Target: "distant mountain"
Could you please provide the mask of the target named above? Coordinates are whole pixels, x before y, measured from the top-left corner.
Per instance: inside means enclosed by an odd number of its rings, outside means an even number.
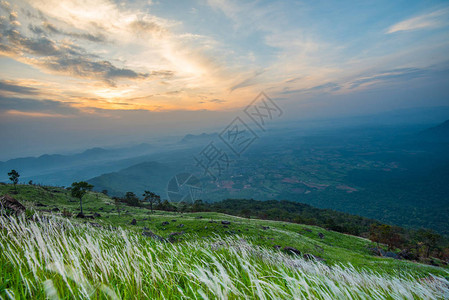
[[[202,142],[206,141],[211,140],[218,136],[218,134],[216,133],[206,134],[208,133],[204,133],[197,135],[189,134],[185,135],[183,139],[178,143],[182,144],[191,143]]]
[[[449,120],[446,120],[446,121],[434,127],[425,130],[420,133],[420,137],[428,139],[432,139],[436,141],[447,142],[449,141]]]
[[[12,159],[5,162],[0,162],[0,181],[8,181],[7,173],[12,169],[16,170],[21,174],[20,181],[25,182],[32,180],[37,183],[41,183],[57,185],[65,185],[69,184],[74,180],[78,180],[79,176],[89,176],[87,178],[111,171],[110,167],[113,162],[150,154],[156,151],[157,148],[149,144],[141,144],[131,147],[111,149],[107,149],[96,147],[77,154],[67,155],[54,154],[52,155],[47,154],[37,157],[29,157]],[[104,165],[107,168],[99,168]],[[119,168],[124,168],[122,164]]]
[[[116,196],[123,196],[127,191],[131,191],[135,193],[139,196],[146,190],[150,190],[164,196],[165,198],[166,192],[164,189],[167,185],[170,179],[177,174],[174,168],[168,165],[152,161],[153,162],[146,162],[134,165],[116,172],[109,173],[89,179],[88,182],[94,185],[94,190],[98,191],[107,190],[109,195]]]
[[[95,147],[95,148],[88,149],[81,153],[81,155],[92,156],[90,155],[97,156],[95,155],[100,155],[108,153],[108,150],[99,147]]]

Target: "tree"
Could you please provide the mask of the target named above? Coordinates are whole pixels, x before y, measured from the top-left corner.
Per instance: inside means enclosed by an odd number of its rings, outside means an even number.
[[[371,224],[370,229],[369,235],[369,239],[377,244],[377,248],[379,248],[380,239],[380,234],[379,225],[377,224]]]
[[[203,211],[204,209],[204,204],[202,200],[195,200],[192,207],[192,211],[195,212]]]
[[[17,192],[16,183],[17,185],[20,175],[17,171],[13,169],[14,170],[11,170],[8,174],[9,178],[13,184],[14,186],[15,191]]]
[[[243,208],[240,212],[240,214],[246,218],[251,218],[251,210],[247,208]]]
[[[120,203],[120,198],[118,197],[113,197],[114,203],[116,207],[116,209],[118,213],[119,217],[120,215],[120,205],[119,207]]]
[[[432,250],[436,248],[441,238],[441,236],[433,231],[431,230],[425,229],[421,229],[416,233],[418,241],[422,243],[426,248],[425,256],[426,258],[430,256]]]
[[[166,198],[164,201],[158,203],[156,207],[156,209],[166,211],[174,211],[177,209],[172,205],[170,203]]]
[[[396,228],[392,226],[383,224],[381,225],[372,224],[370,228],[370,238],[372,241],[377,243],[379,248],[379,243],[382,243],[387,245],[388,246],[388,250],[391,250],[401,245],[402,239],[398,232]]]
[[[80,202],[80,214],[83,215],[82,199],[83,197],[87,192],[88,191],[92,190],[93,186],[88,183],[84,181],[79,181],[81,182],[76,182],[72,183],[71,188],[71,195],[74,197],[78,198]]]
[[[181,214],[187,211],[188,207],[188,204],[185,202],[183,201],[179,203],[177,209],[177,211],[181,213]]]
[[[150,205],[151,212],[153,212],[153,204],[159,204],[161,199],[160,196],[150,191],[145,190],[143,196],[145,201],[148,201]]]
[[[127,192],[125,195],[125,198],[122,200],[125,202],[129,205],[132,206],[140,206],[140,202],[138,198],[135,193],[131,192]]]
[[[102,189],[102,193],[107,196],[108,194],[108,190],[104,189],[103,191]]]

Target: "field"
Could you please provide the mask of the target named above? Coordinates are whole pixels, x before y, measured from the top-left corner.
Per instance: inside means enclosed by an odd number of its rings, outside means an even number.
[[[260,247],[241,237],[197,239],[181,243],[162,243],[123,229],[101,229],[86,225],[74,224],[56,217],[39,219],[35,222],[1,217],[2,233],[1,237],[2,253],[1,257],[2,297],[14,299],[72,298],[103,299],[179,298],[196,299],[230,299],[245,298],[266,299],[283,298],[308,299],[365,298],[398,298],[443,299],[449,295],[448,281],[438,277],[415,278],[408,272],[399,272],[394,275],[382,274],[366,270],[359,270],[347,265],[328,265]]]
[[[27,216],[36,211],[35,221],[1,217],[1,279],[0,294],[3,299],[14,298],[68,298],[71,294],[76,298],[111,299],[152,298],[203,298],[207,299],[262,298],[406,298],[445,299],[449,294],[446,269],[405,261],[373,256],[368,248],[373,246],[369,240],[325,230],[316,226],[235,217],[218,213],[180,213],[156,211],[152,213],[144,208],[122,206],[120,217],[110,197],[97,193],[89,193],[83,202],[87,214],[101,214],[93,220],[82,220],[74,218],[63,218],[55,209],[78,212],[78,202],[70,197],[66,189],[20,185],[16,198],[28,207]],[[288,251],[281,251],[285,247],[292,247],[301,251],[301,255],[294,255]],[[11,186],[0,186],[0,193],[11,191]],[[130,225],[134,218],[137,225]],[[221,221],[230,221],[224,226]],[[318,237],[321,232],[325,238]]]

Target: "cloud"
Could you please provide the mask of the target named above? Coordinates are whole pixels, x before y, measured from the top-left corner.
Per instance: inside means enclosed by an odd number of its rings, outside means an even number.
[[[4,97],[0,95],[0,111],[6,112],[9,111],[14,111],[30,113],[43,113],[50,114],[71,115],[79,114],[79,110],[77,108],[70,106],[73,104],[70,103],[52,100],[38,100],[30,98]]]
[[[11,6],[8,1],[1,0],[0,3],[0,8],[7,12],[7,13],[11,13],[12,11]]]
[[[91,97],[106,97],[113,101],[118,97],[123,101],[134,98],[139,98],[149,93],[161,96],[139,101],[139,105],[149,102],[149,106],[161,105],[171,109],[175,107],[182,109],[195,104],[195,93],[208,94],[218,98],[223,97],[238,76],[233,76],[240,65],[228,63],[234,53],[233,49],[218,44],[213,37],[186,31],[182,22],[159,17],[142,8],[142,4],[120,3],[110,0],[75,1],[67,0],[22,0],[12,5],[19,8],[18,20],[22,22],[23,26],[13,26],[6,17],[0,21],[0,53],[20,63],[37,67],[43,74],[36,72],[32,75],[50,78],[47,74],[54,75],[50,80],[60,81],[61,92],[64,85],[73,92],[84,82],[84,93],[92,92]],[[166,91],[182,90],[187,92],[169,97],[163,97]],[[123,91],[114,90],[115,86]]]
[[[27,95],[35,95],[39,93],[38,89],[32,87],[22,86],[12,81],[10,81],[0,80],[0,91],[3,91],[15,93]]]
[[[213,99],[209,100],[209,102],[221,104],[219,103],[225,103],[226,101],[227,100],[217,99]]]
[[[387,31],[388,34],[404,31],[409,31],[423,29],[428,29],[441,27],[449,25],[448,19],[449,17],[449,8],[443,8],[430,13],[423,14],[400,22],[390,27]]]
[[[256,79],[257,77],[265,72],[265,70],[260,70],[262,71],[257,71],[252,74],[252,75],[237,83],[232,86],[231,86],[230,90],[231,92],[235,90],[253,85],[257,83]]]
[[[212,99],[199,101],[197,102],[201,104],[208,103],[212,103],[221,104],[227,102],[226,100],[220,99],[214,98],[216,99]]]
[[[109,85],[114,86],[117,79],[133,79],[133,80],[157,77],[162,78],[167,78],[173,76],[173,71],[167,70],[158,70],[147,73],[135,71],[131,69],[123,67],[118,67],[106,60],[98,60],[97,55],[86,51],[85,49],[67,41],[56,41],[46,36],[32,37],[28,37],[23,34],[12,25],[0,20],[0,50],[7,54],[22,57],[22,61],[38,66],[57,73],[78,77],[101,80],[108,83]],[[31,26],[33,32],[51,32],[61,34],[66,34],[47,23],[47,27],[36,27]],[[30,54],[35,57],[29,57]]]
[[[6,114],[17,117],[38,118],[66,118],[71,116],[60,114],[51,113],[33,112],[27,112],[15,110],[9,110],[5,112],[7,113]]]
[[[403,80],[408,80],[425,76],[429,75],[429,70],[417,68],[400,68],[396,69],[379,72],[378,74],[363,77],[354,81],[350,83],[350,89],[353,89],[365,84],[374,82],[385,81],[390,81],[402,79]]]
[[[49,35],[54,34],[61,35],[77,39],[84,39],[93,42],[103,42],[107,41],[105,36],[101,34],[82,33],[63,31],[65,30],[60,29],[48,22],[43,22],[43,26],[34,25],[30,24],[28,27],[30,30],[36,34],[40,35],[45,34]]]
[[[341,86],[336,83],[330,82],[328,83],[316,86],[309,88],[296,89],[292,90],[286,89],[280,93],[285,95],[287,94],[306,93],[320,92],[323,93],[328,93],[340,90]]]
[[[65,56],[54,56],[47,59],[42,59],[36,62],[37,65],[43,66],[48,69],[64,74],[86,78],[98,78],[103,80],[114,86],[114,80],[119,78],[136,79],[145,79],[153,75],[146,73],[139,73],[127,68],[119,68],[113,65],[108,61],[94,61],[86,57],[80,56],[72,56],[69,55]]]
[[[129,27],[136,33],[139,34],[148,33],[154,35],[161,36],[165,34],[169,34],[168,30],[154,21],[142,20],[136,20],[130,23]]]

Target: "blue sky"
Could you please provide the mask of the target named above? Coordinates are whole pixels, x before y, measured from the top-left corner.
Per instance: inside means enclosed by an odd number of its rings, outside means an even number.
[[[92,142],[99,136],[112,138],[117,126],[130,129],[150,127],[155,134],[177,129],[177,124],[166,121],[172,116],[190,126],[182,126],[183,131],[203,126],[205,131],[215,117],[205,117],[198,121],[196,112],[225,115],[242,108],[261,91],[282,102],[290,118],[376,112],[411,107],[448,105],[449,2],[444,1],[258,1],[204,0],[190,1],[30,0],[5,1],[0,0],[0,125],[4,129],[16,128],[26,138],[31,125],[36,136],[49,136],[48,124],[60,124],[61,131],[54,134],[81,141],[87,119]],[[3,133],[13,146],[21,147],[23,142]]]

